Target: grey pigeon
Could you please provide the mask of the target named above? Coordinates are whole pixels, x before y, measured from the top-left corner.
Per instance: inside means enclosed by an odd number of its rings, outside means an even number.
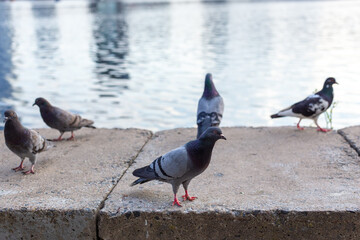
[[[23,164],[25,157],[30,158],[29,159],[32,164],[30,170],[23,172],[25,174],[34,173],[34,167],[36,160],[36,154],[47,150],[54,145],[43,138],[40,134],[33,130],[23,127],[18,118],[16,113],[12,110],[8,110],[4,113],[5,119],[5,125],[4,130],[5,142],[8,148],[17,155],[21,158],[21,162],[19,166],[12,169],[16,171],[24,170]]]
[[[212,74],[208,73],[205,78],[205,85],[203,94],[198,103],[197,116],[197,120],[198,130],[197,137],[198,139],[206,129],[211,126],[219,126],[223,116],[224,106],[223,98],[220,95],[216,89],[212,79]]]
[[[56,129],[61,132],[59,138],[52,140],[54,141],[58,141],[62,140],[62,136],[64,132],[71,131],[71,137],[66,140],[74,140],[74,135],[73,131],[77,130],[83,127],[94,128],[92,120],[83,119],[80,115],[73,114],[57,107],[51,105],[46,99],[42,98],[37,98],[32,106],[36,105],[40,108],[40,112],[43,120],[49,127]]]
[[[163,155],[154,160],[150,165],[137,169],[133,172],[133,176],[140,177],[130,185],[142,184],[152,180],[157,180],[169,183],[172,185],[174,196],[173,204],[181,205],[178,200],[176,195],[180,185],[182,184],[185,190],[184,200],[193,200],[197,197],[190,197],[187,190],[189,184],[192,179],[203,172],[209,165],[213,148],[216,141],[220,139],[226,140],[220,128],[216,127],[210,127],[201,135],[199,139],[190,142]]]
[[[319,126],[317,122],[319,115],[326,111],[332,103],[334,97],[332,84],[338,84],[334,78],[330,77],[325,80],[322,90],[314,94],[309,96],[305,99],[290,106],[290,107],[286,108],[275,114],[271,115],[271,118],[278,118],[288,116],[296,117],[300,118],[299,123],[298,121],[297,128],[302,131],[305,128],[300,127],[300,123],[302,119],[312,119],[315,123],[319,131],[326,132],[331,130],[327,129],[324,129]]]

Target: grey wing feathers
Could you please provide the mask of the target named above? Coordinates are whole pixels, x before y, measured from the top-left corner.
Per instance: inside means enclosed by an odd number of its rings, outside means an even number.
[[[190,160],[186,149],[184,145],[181,147],[177,148],[167,153],[163,156],[161,160],[158,160],[158,164],[156,165],[155,163],[155,170],[160,177],[164,179],[174,179],[179,178],[186,174],[189,169],[189,162]]]
[[[205,98],[202,98],[199,100],[197,114],[198,117],[197,122],[198,124],[201,123],[201,118],[199,118],[200,114],[204,113],[210,116],[212,121],[212,126],[219,125],[222,119],[224,108],[223,98],[220,95],[209,100]]]
[[[155,179],[160,180],[165,180],[163,181],[175,179],[183,176],[188,170],[188,162],[189,160],[187,152],[184,146],[183,146],[169,152],[153,161],[151,164],[145,167],[137,169],[133,172],[133,175],[139,177],[143,179],[151,180]]]
[[[199,114],[197,123],[198,125],[197,138],[199,138],[203,132],[205,132],[206,129],[212,126],[212,122],[211,117],[203,112]]]
[[[30,141],[31,149],[30,149],[33,154],[39,153],[40,152],[45,151],[54,146],[54,145],[45,139],[37,132],[33,130],[29,130],[30,132]]]
[[[59,124],[63,125],[59,128],[66,130],[73,130],[78,129],[82,127],[91,127],[91,126],[94,122],[90,120],[84,119],[79,115],[73,114],[62,109],[55,107],[54,106],[55,110],[56,118],[59,119]]]

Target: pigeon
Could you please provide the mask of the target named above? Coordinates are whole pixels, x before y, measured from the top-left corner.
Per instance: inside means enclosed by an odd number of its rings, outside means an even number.
[[[187,190],[189,184],[192,179],[203,172],[209,165],[213,148],[217,140],[222,139],[226,140],[225,136],[222,133],[221,129],[217,127],[209,127],[200,137],[199,139],[194,140],[159,157],[153,161],[150,165],[134,170],[133,175],[139,178],[130,185],[132,186],[145,183],[152,180],[158,180],[164,182],[171,183],[174,195],[174,200],[172,205],[182,206],[178,200],[176,195],[180,185],[182,184],[185,190],[185,194],[183,197],[184,201],[187,200],[191,201],[196,199],[196,197],[190,197]]]
[[[25,174],[34,174],[34,167],[36,160],[36,154],[47,150],[53,147],[54,145],[43,138],[40,134],[33,130],[23,127],[19,120],[15,111],[9,110],[4,112],[5,120],[4,118],[5,125],[4,130],[5,142],[8,148],[17,155],[21,158],[21,162],[19,166],[12,170],[19,171],[24,170],[23,164],[25,157],[30,158],[29,159],[32,164],[30,170],[23,172]]]
[[[206,129],[211,126],[219,126],[223,116],[224,106],[223,98],[220,95],[216,89],[212,79],[212,74],[208,73],[205,78],[205,85],[203,94],[198,103],[197,116],[197,121],[198,129],[197,138],[199,138]]]
[[[53,139],[53,141],[61,141],[63,134],[67,131],[71,131],[71,137],[66,140],[74,140],[74,135],[73,131],[77,130],[83,127],[94,128],[92,120],[83,119],[80,115],[76,115],[51,105],[46,99],[42,98],[37,98],[32,106],[36,105],[40,108],[40,112],[43,120],[49,127],[56,129],[60,131],[60,135],[57,139]]]
[[[326,129],[320,127],[317,122],[319,115],[324,112],[329,108],[332,103],[334,97],[332,84],[338,84],[335,79],[336,78],[328,77],[324,83],[322,90],[314,94],[309,96],[305,99],[299,102],[298,102],[287,108],[282,110],[275,114],[271,115],[271,118],[276,118],[288,116],[296,117],[301,118],[297,124],[297,128],[301,130],[305,129],[299,126],[300,123],[303,118],[312,119],[315,123],[318,128],[318,131],[327,132],[332,130]]]

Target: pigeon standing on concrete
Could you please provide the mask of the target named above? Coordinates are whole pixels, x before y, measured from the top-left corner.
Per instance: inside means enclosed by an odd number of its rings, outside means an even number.
[[[8,148],[17,155],[21,158],[21,162],[19,166],[12,169],[16,171],[24,170],[23,164],[25,157],[30,158],[29,159],[32,164],[30,170],[23,172],[25,174],[34,173],[34,167],[36,160],[36,154],[45,151],[53,146],[52,144],[43,138],[40,134],[33,130],[23,127],[18,118],[16,113],[12,110],[8,110],[4,113],[5,117],[4,121],[5,125],[4,130],[5,142]]]
[[[330,77],[331,78],[327,78],[323,86],[322,90],[314,94],[309,96],[302,101],[298,102],[287,108],[282,110],[275,114],[271,115],[271,118],[276,118],[288,116],[296,117],[300,118],[299,123],[298,121],[297,128],[302,131],[305,128],[301,128],[299,124],[300,124],[301,120],[305,118],[313,120],[318,128],[318,131],[326,132],[331,130],[327,129],[324,129],[319,126],[317,122],[319,115],[324,112],[329,108],[332,103],[334,97],[332,84],[338,84],[334,78]]]
[[[197,117],[197,121],[198,129],[197,137],[198,139],[206,129],[211,126],[219,126],[222,119],[224,108],[223,98],[220,95],[216,89],[212,79],[212,74],[208,73],[205,78],[205,85],[203,94],[198,103]]]
[[[182,184],[185,190],[184,200],[192,201],[197,197],[190,197],[187,190],[189,184],[192,179],[203,172],[209,165],[213,148],[216,141],[220,139],[226,140],[220,128],[216,127],[209,127],[197,140],[191,141],[186,144],[167,153],[153,161],[150,165],[137,169],[133,172],[133,176],[140,177],[130,185],[142,184],[152,180],[157,180],[169,183],[172,185],[174,196],[173,206],[174,204],[181,206],[180,202],[178,200],[176,195],[180,185]]]
[[[80,115],[76,115],[51,105],[46,99],[42,98],[37,98],[32,106],[36,105],[40,108],[40,112],[43,120],[49,127],[56,129],[61,132],[59,138],[52,140],[55,141],[61,141],[63,136],[64,132],[71,131],[71,137],[66,140],[74,140],[74,135],[73,131],[77,130],[83,127],[94,128],[92,120],[83,119]]]

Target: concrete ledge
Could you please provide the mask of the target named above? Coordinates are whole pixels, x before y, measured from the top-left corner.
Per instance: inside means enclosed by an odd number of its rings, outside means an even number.
[[[194,202],[182,202],[183,208],[171,207],[172,197],[171,185],[153,181],[140,186],[130,187],[130,183],[136,179],[130,174],[134,169],[148,164],[158,156],[192,139],[196,133],[195,129],[177,129],[156,133],[144,148],[122,179],[109,196],[100,212],[99,235],[101,239],[248,239],[315,238],[331,239],[345,235],[348,239],[360,235],[360,222],[358,218],[360,205],[359,196],[360,190],[359,181],[360,173],[359,156],[337,132],[321,133],[312,128],[301,132],[292,127],[280,127],[275,128],[222,128],[228,141],[219,141],[214,148],[212,161],[208,169],[190,183],[189,193],[198,197]],[[183,194],[181,188],[178,195]]]
[[[3,132],[0,132],[0,152],[1,156],[0,169],[0,239],[97,239],[96,215],[107,196],[151,136],[151,131],[134,129],[120,130],[96,129],[84,129],[75,133],[76,141],[64,141],[56,143],[56,147],[38,155],[35,170],[36,174],[25,176],[19,172],[16,173],[10,169],[20,164],[20,159],[7,148],[4,142]],[[40,129],[39,131],[44,137],[53,138],[58,137],[58,132],[50,129]],[[29,167],[30,163],[26,159],[25,166]]]
[[[101,224],[101,239],[322,239],[326,240],[333,239],[360,239],[360,212],[343,211],[329,212],[321,211],[315,212],[283,211],[279,210],[273,211],[235,211],[230,212],[220,212],[212,211],[200,213],[175,211],[149,212],[135,211],[120,215],[116,217],[111,217],[106,220],[106,224]]]
[[[129,183],[135,180],[131,173],[134,169],[148,164],[158,156],[193,139],[196,135],[196,129],[174,129],[153,134],[149,131],[136,129],[117,130],[113,129],[86,129],[76,132],[77,141],[57,143],[57,147],[39,155],[35,175],[25,176],[10,169],[19,164],[19,158],[9,151],[4,144],[3,131],[0,135],[0,239],[284,239],[360,239],[360,169],[359,156],[343,135],[355,143],[360,137],[360,127],[341,129],[343,136],[334,131],[326,134],[317,132],[313,127],[300,132],[293,127],[255,128],[222,128],[228,141],[219,141],[214,148],[212,161],[208,169],[190,183],[189,193],[198,197],[194,202],[182,202],[183,208],[173,207],[171,185],[154,181],[130,188]],[[48,138],[57,138],[58,132],[40,128],[39,132]],[[182,186],[179,191],[179,197],[183,194]],[[29,166],[28,160],[24,165]]]

